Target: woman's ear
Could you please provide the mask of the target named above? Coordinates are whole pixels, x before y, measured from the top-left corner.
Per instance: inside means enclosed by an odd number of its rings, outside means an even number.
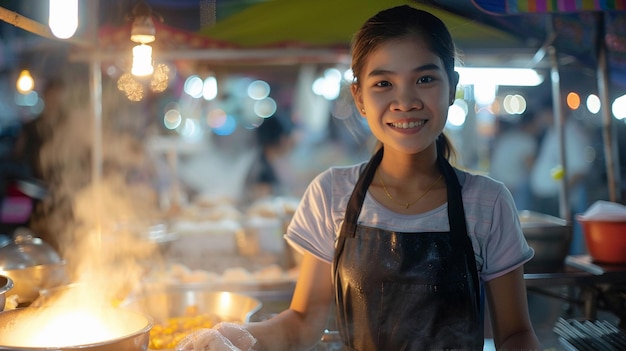
[[[354,100],[356,106],[360,113],[360,114],[364,116],[365,114],[364,106],[362,98],[362,94],[357,84],[351,84],[350,89],[351,89],[351,93]]]

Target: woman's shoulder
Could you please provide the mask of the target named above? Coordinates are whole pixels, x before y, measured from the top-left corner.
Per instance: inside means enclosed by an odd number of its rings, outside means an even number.
[[[505,185],[501,182],[490,177],[484,174],[467,170],[456,169],[456,173],[462,188],[462,190],[464,197],[473,197],[475,196],[484,199],[494,199],[500,196],[506,189]]]

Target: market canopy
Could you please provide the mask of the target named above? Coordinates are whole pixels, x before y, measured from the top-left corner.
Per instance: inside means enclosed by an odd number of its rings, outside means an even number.
[[[347,48],[353,35],[367,18],[381,10],[394,6],[407,4],[414,7],[426,10],[441,18],[449,28],[456,43],[461,47],[519,47],[522,43],[514,36],[490,26],[436,7],[412,1],[402,0],[375,1],[347,0],[338,1],[333,0],[274,0],[253,5],[214,24],[200,29],[199,33],[208,37],[226,41],[249,48],[270,47],[314,47]]]

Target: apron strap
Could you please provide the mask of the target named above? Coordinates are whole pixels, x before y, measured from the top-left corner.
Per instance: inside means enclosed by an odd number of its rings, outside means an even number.
[[[349,200],[343,223],[338,237],[334,254],[333,265],[333,277],[335,282],[337,280],[335,265],[343,250],[346,236],[354,237],[356,234],[358,218],[361,212],[363,202],[365,198],[368,189],[373,179],[376,170],[382,159],[383,153],[383,147],[381,147],[374,155],[363,169]]]
[[[456,235],[456,238],[465,251],[465,256],[474,286],[477,306],[482,306],[481,290],[478,273],[475,260],[472,242],[467,232],[467,226],[462,198],[462,189],[455,170],[443,156],[442,150],[438,150],[438,162],[441,172],[443,173],[448,185],[448,215],[451,235]]]

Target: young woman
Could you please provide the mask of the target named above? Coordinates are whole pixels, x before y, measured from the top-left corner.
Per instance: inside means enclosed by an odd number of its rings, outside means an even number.
[[[272,319],[243,326],[224,324],[192,334],[178,345],[181,350],[198,350],[205,346],[236,347],[243,350],[307,350],[317,343],[327,323],[332,304],[342,340],[347,350],[483,350],[483,295],[489,303],[495,343],[498,350],[541,350],[529,320],[522,265],[533,257],[533,252],[524,239],[512,196],[501,183],[453,168],[448,160],[454,153],[443,131],[449,107],[454,100],[458,74],[454,71],[455,47],[446,26],[431,14],[406,5],[382,11],[368,20],[355,35],[352,51],[352,68],[355,79],[351,89],[357,107],[379,142],[379,148],[369,162],[348,167],[334,167],[322,173],[310,184],[288,229],[286,239],[304,254],[301,270],[290,308]]]

